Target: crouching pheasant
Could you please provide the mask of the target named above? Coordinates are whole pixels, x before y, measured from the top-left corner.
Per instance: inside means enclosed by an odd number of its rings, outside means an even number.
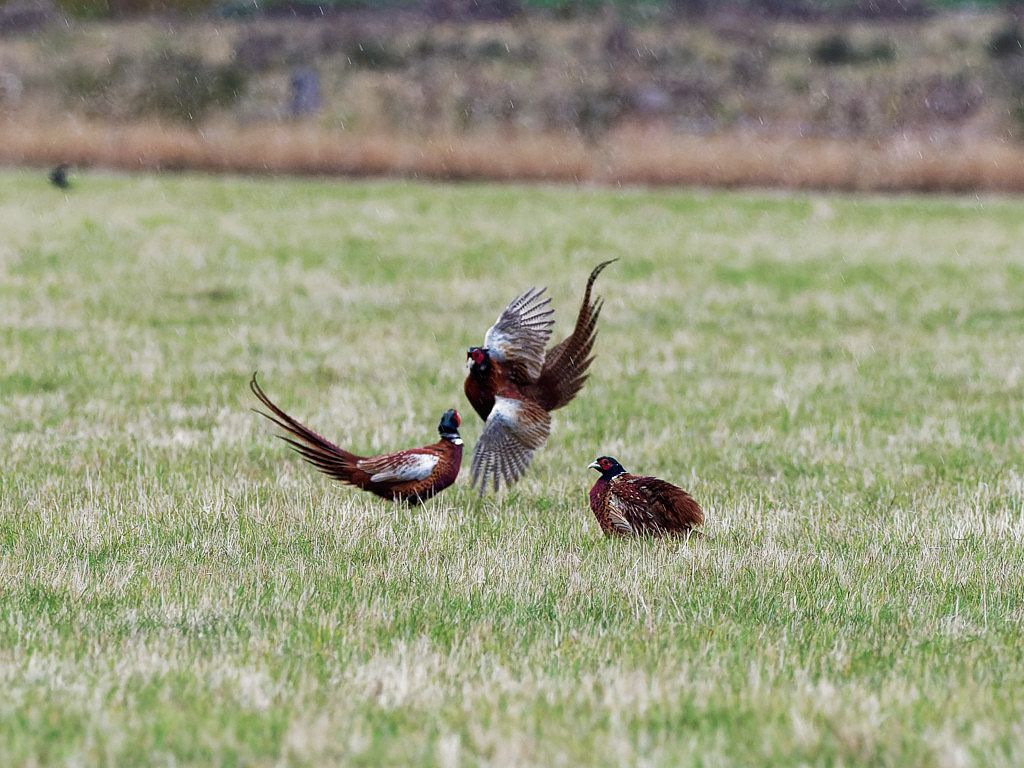
[[[289,435],[278,435],[309,463],[328,476],[386,499],[416,505],[432,497],[454,483],[460,470],[463,442],[458,431],[461,421],[458,411],[452,409],[444,412],[438,427],[441,440],[430,445],[372,457],[363,457],[344,450],[292,418],[273,403],[258,384],[254,375],[249,385],[256,397],[271,413],[258,412]]]
[[[702,525],[705,517],[698,503],[683,489],[654,477],[629,474],[616,459],[604,455],[588,465],[602,474],[589,493],[590,506],[605,534],[662,536],[667,535],[689,535],[694,526]]]
[[[545,351],[554,323],[550,300],[543,297],[544,289],[531,289],[512,301],[487,332],[482,347],[471,347],[466,354],[470,368],[463,388],[468,400],[486,424],[474,450],[471,469],[474,484],[483,492],[490,482],[496,491],[502,482],[508,484],[517,481],[525,472],[535,451],[544,445],[550,433],[550,412],[566,405],[578,394],[587,379],[602,302],[590,300],[592,289],[599,273],[615,259],[598,264],[590,274],[572,335]]]

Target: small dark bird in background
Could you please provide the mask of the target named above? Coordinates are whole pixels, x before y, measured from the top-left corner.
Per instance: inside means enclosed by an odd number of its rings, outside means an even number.
[[[342,449],[286,414],[271,401],[258,384],[255,373],[250,383],[251,391],[271,413],[257,412],[289,434],[279,436],[308,462],[325,474],[343,483],[355,486],[385,499],[416,505],[432,497],[454,483],[461,467],[463,443],[458,431],[461,421],[458,411],[452,409],[445,412],[438,425],[441,440],[430,445],[372,457],[363,457]]]
[[[702,525],[704,521],[703,511],[697,502],[683,489],[655,477],[632,475],[614,458],[603,455],[587,466],[601,473],[601,477],[596,481],[589,494],[590,506],[605,535],[643,535],[654,536],[690,534],[694,526]]]
[[[510,485],[525,473],[535,451],[544,445],[550,432],[550,412],[566,405],[579,393],[588,376],[602,302],[591,300],[592,288],[599,274],[614,259],[597,265],[590,274],[574,329],[570,336],[546,351],[554,323],[550,300],[542,298],[545,289],[531,289],[512,301],[487,332],[482,347],[471,347],[467,353],[469,371],[464,386],[466,396],[480,417],[485,420],[485,427],[474,450],[471,469],[474,484],[483,492],[489,483],[497,490],[502,482]]]
[[[71,184],[68,175],[70,168],[68,163],[62,163],[51,170],[48,177],[51,183],[62,190],[66,190],[70,188]]]

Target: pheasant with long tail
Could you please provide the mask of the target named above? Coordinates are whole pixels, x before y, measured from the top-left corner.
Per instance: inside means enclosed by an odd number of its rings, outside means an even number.
[[[452,408],[444,413],[438,426],[440,440],[430,445],[377,456],[363,457],[342,449],[291,417],[272,402],[259,385],[254,374],[249,386],[255,396],[271,412],[256,411],[288,434],[278,436],[309,463],[333,479],[369,492],[385,499],[416,505],[432,497],[454,483],[461,467],[463,443],[458,430],[461,422],[458,412]]]
[[[469,371],[463,387],[469,402],[486,423],[473,454],[471,469],[473,484],[483,492],[490,483],[496,491],[504,483],[513,484],[526,472],[535,451],[544,445],[550,433],[550,412],[567,405],[581,390],[587,378],[603,301],[591,299],[593,285],[601,271],[615,259],[598,264],[590,274],[573,332],[561,342],[545,351],[554,323],[550,299],[543,296],[546,289],[531,288],[510,303],[487,332],[482,347],[471,347],[467,353]]]

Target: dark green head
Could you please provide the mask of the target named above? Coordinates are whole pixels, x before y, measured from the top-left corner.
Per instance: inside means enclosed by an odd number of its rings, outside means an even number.
[[[443,415],[438,426],[439,433],[442,438],[448,440],[461,444],[461,438],[458,431],[461,424],[461,419],[456,409],[449,409]]]
[[[617,459],[607,456],[603,456],[598,458],[587,467],[599,471],[604,479],[610,479],[618,475],[627,472]]]

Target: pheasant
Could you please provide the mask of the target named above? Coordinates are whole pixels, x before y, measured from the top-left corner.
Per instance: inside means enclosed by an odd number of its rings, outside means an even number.
[[[685,490],[654,477],[629,474],[616,459],[604,455],[587,466],[601,473],[601,477],[596,481],[589,494],[590,506],[605,535],[690,535],[693,527],[704,523],[704,516],[701,507]]]
[[[513,300],[486,333],[483,346],[470,348],[467,353],[469,371],[463,387],[468,400],[486,425],[474,450],[471,468],[473,483],[483,493],[490,482],[497,491],[501,483],[512,484],[524,474],[535,452],[546,442],[550,432],[550,412],[566,405],[578,394],[587,379],[602,305],[602,300],[591,301],[592,288],[599,274],[615,259],[598,264],[590,274],[572,335],[545,351],[554,323],[550,298],[542,298],[545,290],[532,288]]]
[[[271,413],[256,411],[289,434],[277,436],[287,443],[309,463],[328,476],[388,500],[405,502],[414,506],[430,498],[454,483],[461,467],[463,443],[458,430],[462,420],[456,410],[450,409],[443,414],[438,427],[441,440],[430,445],[372,457],[363,457],[344,450],[292,418],[272,402],[259,385],[254,374],[250,384],[251,391]]]

